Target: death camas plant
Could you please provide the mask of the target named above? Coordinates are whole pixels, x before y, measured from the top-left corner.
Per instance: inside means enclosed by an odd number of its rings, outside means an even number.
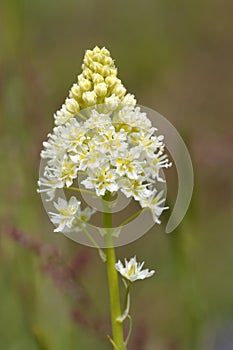
[[[171,166],[164,151],[165,146],[162,134],[157,136],[157,129],[153,127],[151,122],[147,116],[136,104],[135,97],[127,92],[121,81],[117,76],[117,71],[108,49],[95,47],[92,51],[88,49],[85,54],[81,72],[77,81],[71,88],[69,94],[60,110],[55,113],[54,118],[55,126],[47,141],[43,143],[44,148],[40,154],[45,163],[43,173],[38,182],[40,192],[54,205],[54,211],[50,212],[51,221],[56,225],[54,232],[72,232],[78,235],[81,230],[99,251],[101,257],[107,266],[109,285],[112,328],[112,335],[109,339],[114,348],[120,350],[126,349],[129,336],[124,340],[123,333],[123,322],[127,317],[131,321],[129,313],[129,290],[132,283],[152,276],[154,272],[143,268],[143,263],[136,262],[136,257],[132,258],[123,265],[120,261],[116,262],[113,237],[116,232],[112,227],[111,201],[120,193],[127,198],[133,198],[140,206],[142,210],[150,210],[154,223],[160,223],[159,218],[164,208],[165,199],[162,192],[158,190],[158,184],[164,181],[161,175],[161,169]],[[104,250],[100,248],[96,241],[89,231],[91,217],[96,213],[96,209],[88,206],[84,208],[85,202],[73,195],[66,199],[57,197],[57,192],[61,189],[88,193],[102,200],[103,204],[103,222],[105,231],[101,230],[105,241]],[[120,302],[117,271],[122,275],[126,290],[126,294],[123,309]],[[81,187],[76,187],[76,181],[81,174]]]

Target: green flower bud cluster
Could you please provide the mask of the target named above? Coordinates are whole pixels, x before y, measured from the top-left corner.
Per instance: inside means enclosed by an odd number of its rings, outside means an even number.
[[[82,73],[78,75],[77,82],[71,88],[69,94],[69,98],[66,99],[60,110],[55,113],[55,124],[60,125],[66,123],[71,118],[75,117],[80,110],[98,104],[117,104],[121,103],[135,105],[136,101],[133,95],[129,94],[126,94],[126,89],[119,78],[117,78],[117,70],[108,50],[104,47],[100,48],[96,46],[93,50],[87,50],[85,54],[82,66]]]

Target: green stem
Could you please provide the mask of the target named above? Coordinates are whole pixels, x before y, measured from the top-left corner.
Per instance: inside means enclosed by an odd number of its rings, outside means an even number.
[[[103,220],[104,228],[108,229],[105,237],[106,241],[106,259],[108,278],[110,298],[111,318],[112,325],[112,329],[113,343],[117,350],[125,350],[124,338],[123,331],[123,323],[116,320],[121,316],[120,295],[119,290],[118,279],[118,275],[115,266],[116,260],[115,251],[112,240],[112,233],[110,229],[112,226],[112,214],[105,211],[103,213]],[[106,195],[104,199],[108,199]]]
[[[148,208],[144,208],[142,209],[141,209],[128,218],[119,225],[119,227],[122,227],[129,223],[135,218],[140,215],[140,214],[146,210],[148,210]]]
[[[92,236],[89,232],[85,227],[82,227],[82,229],[85,234],[90,241],[94,246],[94,247],[98,249],[99,254],[103,262],[106,262],[106,256],[104,252],[99,246]]]
[[[127,316],[129,320],[129,328],[128,335],[125,341],[125,342],[126,347],[130,339],[132,331],[132,319],[130,315]]]
[[[128,302],[128,298],[130,289],[130,284],[128,281],[126,288],[126,292],[125,297],[124,304],[122,312],[122,314],[124,313],[127,307]]]
[[[75,187],[71,186],[69,187],[65,186],[64,188],[68,190],[76,191],[82,193],[86,193],[96,197],[96,194],[92,191],[88,190]]]
[[[79,112],[77,112],[76,115],[80,117],[82,119],[86,121],[87,119],[88,118],[84,116]]]
[[[144,208],[142,209],[141,209],[128,218],[124,221],[114,230],[113,234],[117,232],[121,233],[120,232],[122,231],[118,231],[122,228],[129,223],[138,216],[145,211],[149,209],[148,208]],[[117,237],[119,235],[118,233]]]

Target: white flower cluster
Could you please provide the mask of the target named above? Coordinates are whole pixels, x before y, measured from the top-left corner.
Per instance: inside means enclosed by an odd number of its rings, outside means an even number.
[[[159,216],[165,208],[163,204],[165,200],[161,192],[157,192],[156,185],[163,180],[161,176],[161,168],[169,168],[170,164],[164,151],[165,146],[161,135],[156,135],[157,129],[153,127],[146,113],[142,113],[139,107],[135,106],[136,101],[132,95],[127,94],[120,80],[116,77],[117,71],[108,50],[96,47],[93,51],[88,50],[84,56],[83,72],[78,78],[78,84],[74,84],[70,92],[70,98],[66,100],[61,110],[55,114],[55,126],[52,133],[48,135],[48,141],[43,143],[44,149],[40,154],[46,163],[43,173],[38,182],[40,192],[46,192],[48,201],[52,201],[55,196],[56,189],[69,188],[81,171],[85,177],[82,183],[86,189],[90,190],[98,196],[103,196],[107,193],[115,193],[120,190],[127,198],[132,197],[139,202],[142,208],[147,208],[151,210],[154,222],[160,223]],[[59,225],[57,230],[72,229],[76,213],[80,217],[80,203],[72,199],[71,203],[58,202],[55,206],[59,213],[53,215],[53,222]],[[73,213],[77,208],[77,212]]]
[[[116,269],[126,280],[130,282],[134,282],[137,280],[142,280],[146,278],[148,278],[154,275],[155,271],[153,270],[150,271],[147,269],[142,270],[144,263],[145,262],[139,263],[136,260],[136,256],[127,261],[125,258],[125,267],[120,260],[114,265]]]
[[[87,50],[84,57],[82,68],[82,72],[78,77],[77,82],[71,88],[68,97],[60,110],[56,112],[54,116],[56,125],[61,125],[66,123],[69,119],[78,115],[80,110],[98,104],[105,104],[110,106],[114,106],[123,103],[129,105],[135,105],[136,101],[133,95],[129,94],[126,94],[126,89],[119,78],[117,78],[117,71],[113,60],[110,56],[110,52],[105,48],[96,47],[92,50]]]
[[[55,127],[47,142],[43,142],[45,148],[41,153],[41,157],[47,159],[44,175],[39,181],[40,192],[47,192],[49,200],[53,200],[56,188],[70,187],[80,171],[87,176],[82,182],[86,189],[93,190],[97,196],[104,196],[107,192],[114,193],[120,190],[127,198],[132,197],[139,202],[142,208],[151,208],[154,221],[159,223],[158,219],[164,208],[161,204],[166,200],[162,198],[162,192],[158,193],[156,189],[157,182],[163,181],[160,175],[160,169],[170,165],[164,150],[164,144],[162,135],[156,136],[156,130],[151,124],[145,113],[141,112],[139,107],[127,106],[122,106],[116,110],[108,113],[99,113],[97,107],[91,109],[89,118],[85,121],[79,121],[75,118],[71,118],[66,124]]]

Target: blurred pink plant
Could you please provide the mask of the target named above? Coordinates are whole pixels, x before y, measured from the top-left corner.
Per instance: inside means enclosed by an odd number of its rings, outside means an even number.
[[[40,260],[41,266],[41,271],[51,278],[55,284],[62,292],[69,293],[73,296],[76,296],[75,301],[79,306],[74,305],[71,311],[71,317],[75,322],[85,328],[90,329],[100,336],[103,334],[103,327],[105,327],[105,322],[100,319],[94,319],[89,315],[87,315],[87,309],[91,307],[92,302],[81,282],[80,278],[90,262],[91,256],[86,250],[77,253],[70,263],[68,264],[56,248],[48,244],[41,243],[38,239],[36,239],[13,227],[8,227],[3,230],[3,234],[7,237],[16,242],[28,250],[36,254]],[[85,313],[83,310],[85,307]]]
[[[82,285],[80,278],[90,262],[91,256],[87,250],[79,251],[71,261],[69,265],[57,249],[51,245],[45,244],[14,227],[6,227],[2,232],[7,237],[26,249],[36,254],[40,261],[41,271],[51,278],[56,286],[63,292],[76,296],[75,302],[78,304],[73,306],[70,313],[73,321],[84,328],[90,330],[100,337],[105,337],[104,334],[108,334],[110,332],[109,323],[105,320],[98,317],[94,317],[87,314],[87,310],[91,308],[92,303],[85,289]],[[136,331],[129,345],[129,349],[136,350],[143,350],[145,349],[148,336],[148,329],[144,322],[141,319],[135,326]]]

